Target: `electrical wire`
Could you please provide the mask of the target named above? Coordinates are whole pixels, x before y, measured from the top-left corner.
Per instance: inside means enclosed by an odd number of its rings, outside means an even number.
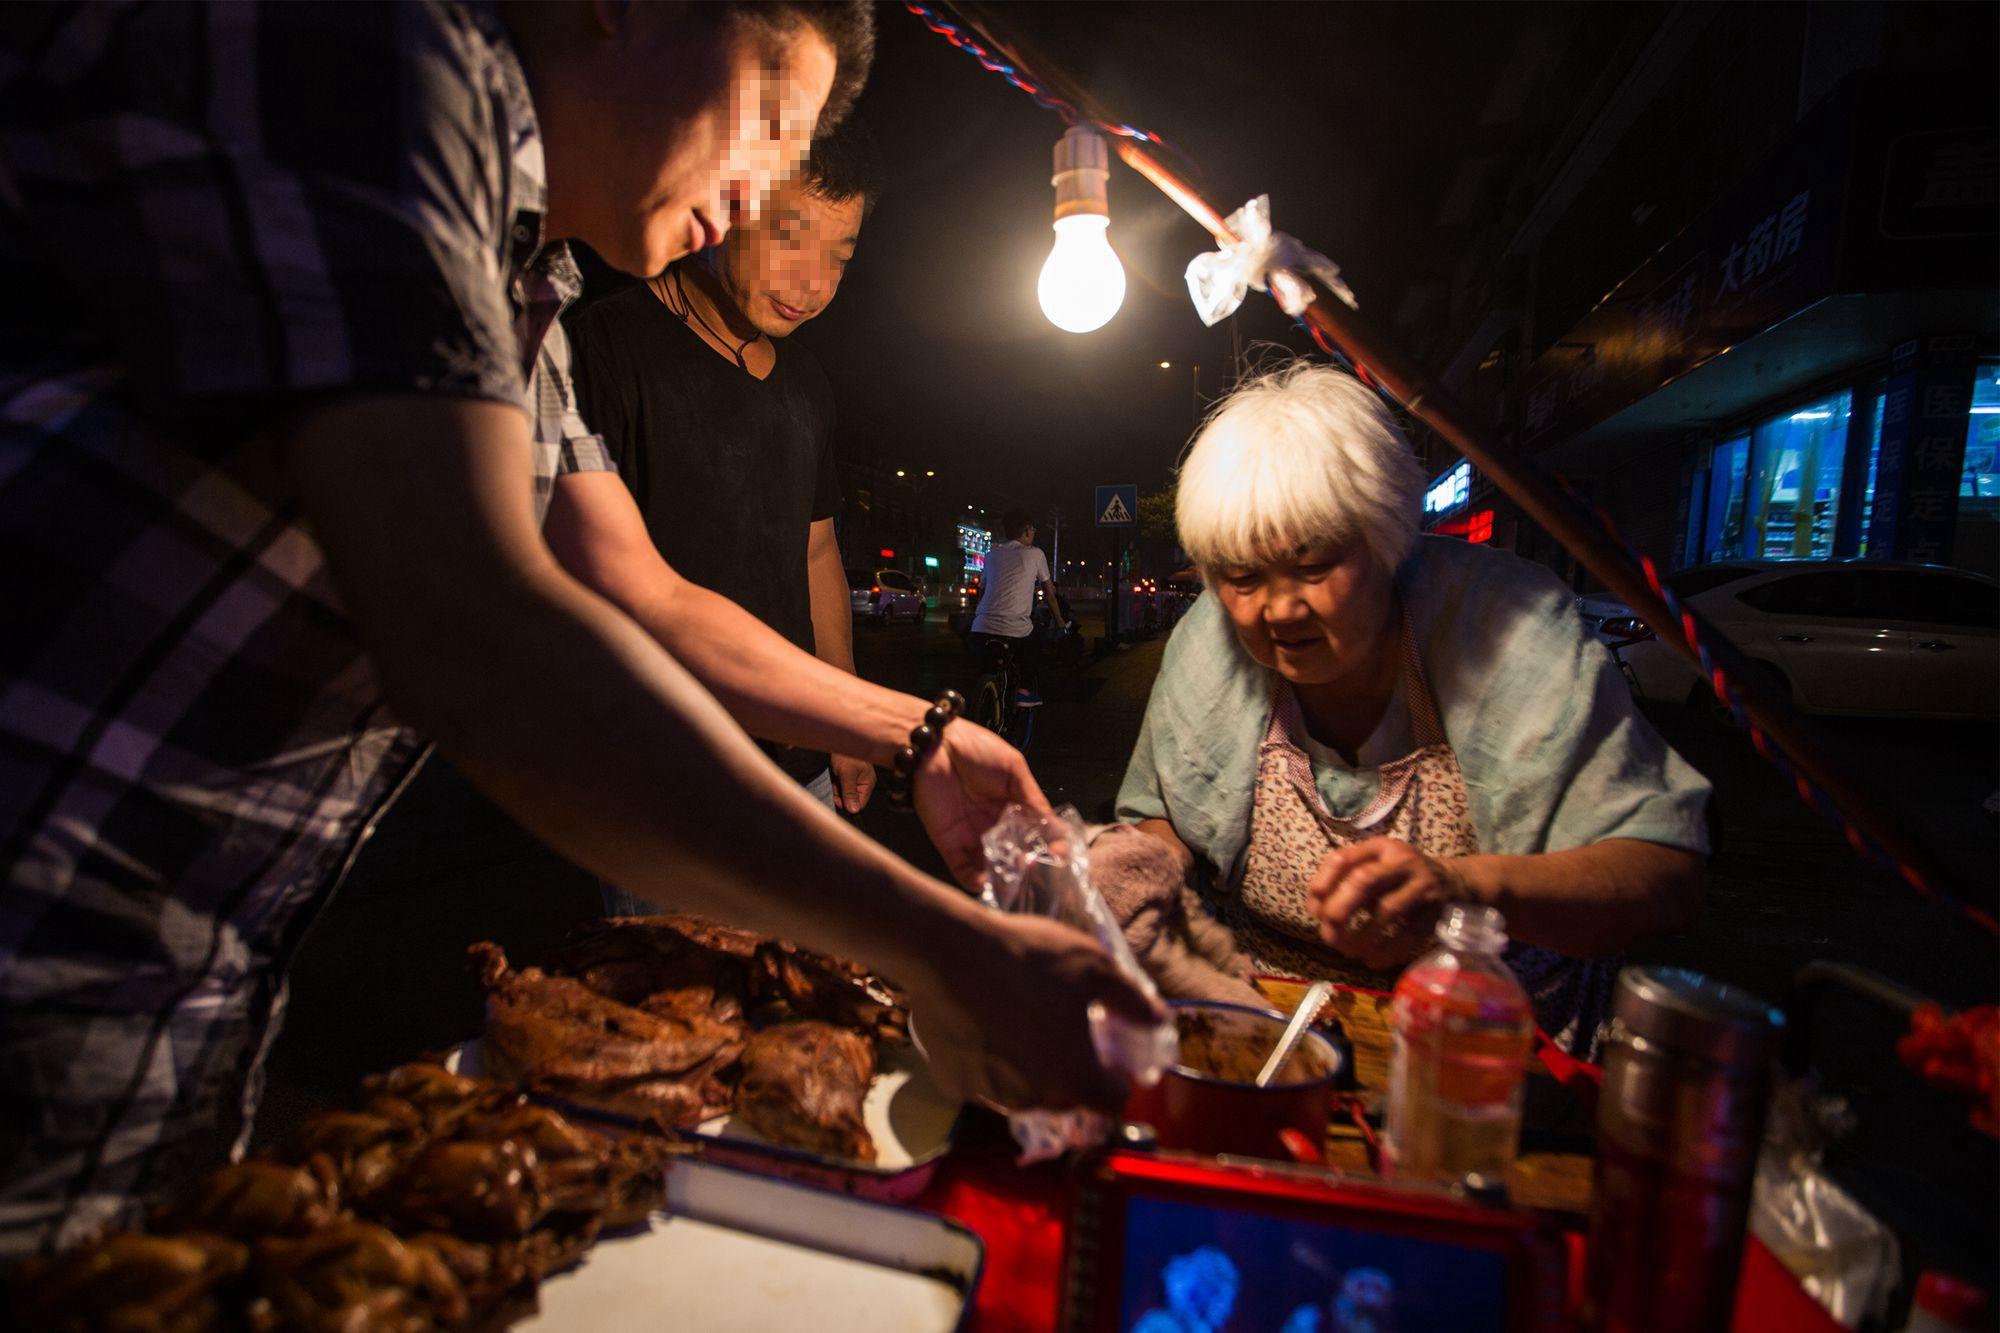
[[[999,75],[1042,107],[1056,112],[1072,125],[1088,125],[1109,134],[1155,145],[1181,156],[1169,143],[1156,134],[1132,125],[1101,120],[1084,113],[1070,103],[1043,88],[1027,73],[997,54],[990,51],[975,38],[935,9],[916,0],[906,0],[905,8],[919,19],[931,30],[974,58],[988,71]]]

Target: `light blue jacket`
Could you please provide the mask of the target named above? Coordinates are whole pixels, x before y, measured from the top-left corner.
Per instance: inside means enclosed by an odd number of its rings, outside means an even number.
[[[1638,711],[1616,664],[1577,614],[1572,596],[1546,569],[1507,553],[1449,538],[1424,537],[1396,574],[1398,592],[1464,778],[1481,852],[1529,854],[1568,849],[1615,837],[1645,840],[1706,854],[1709,849],[1705,813],[1711,785],[1669,748]],[[1167,819],[1185,843],[1233,885],[1249,835],[1258,750],[1270,705],[1273,675],[1243,651],[1215,595],[1204,593],[1171,634],[1117,803],[1121,820]],[[1322,753],[1314,759],[1315,782],[1332,812],[1343,816],[1363,809],[1380,787],[1374,762],[1410,751],[1407,712],[1400,690],[1381,726],[1349,766]]]

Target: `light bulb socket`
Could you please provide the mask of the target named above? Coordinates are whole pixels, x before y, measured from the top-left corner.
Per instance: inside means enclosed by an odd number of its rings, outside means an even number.
[[[1055,221],[1078,215],[1108,216],[1109,150],[1104,136],[1084,126],[1072,126],[1055,146],[1052,183],[1056,188]]]

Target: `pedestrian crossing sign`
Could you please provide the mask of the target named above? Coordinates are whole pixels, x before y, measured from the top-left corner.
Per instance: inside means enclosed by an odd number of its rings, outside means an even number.
[[[1137,488],[1135,484],[1099,486],[1095,488],[1095,501],[1096,527],[1124,527],[1136,524]]]

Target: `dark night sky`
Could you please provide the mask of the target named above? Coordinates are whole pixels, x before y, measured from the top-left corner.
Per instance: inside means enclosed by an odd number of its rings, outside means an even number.
[[[1110,184],[1111,238],[1128,271],[1125,307],[1105,329],[1081,336],[1057,331],[1038,311],[1033,284],[1051,243],[1050,153],[1064,125],[895,5],[882,5],[876,69],[858,112],[880,141],[891,179],[835,305],[799,335],[823,359],[838,396],[842,455],[937,471],[941,506],[1018,504],[1082,519],[1096,482],[1163,484],[1192,427],[1190,364],[1200,362],[1203,396],[1218,393],[1229,366],[1229,326],[1204,329],[1189,303],[1181,273],[1209,238],[1154,190],[1114,160]],[[1571,20],[1586,7],[1506,4],[1265,4],[1008,5],[1005,17],[1083,81],[1117,114],[1166,136],[1204,168],[1207,193],[1227,209],[1268,191],[1277,225],[1339,262],[1365,308],[1386,322],[1408,283],[1452,262],[1434,221],[1453,166],[1474,134],[1501,61],[1528,30]],[[1307,347],[1267,298],[1253,293],[1238,318],[1243,343],[1275,339]]]

